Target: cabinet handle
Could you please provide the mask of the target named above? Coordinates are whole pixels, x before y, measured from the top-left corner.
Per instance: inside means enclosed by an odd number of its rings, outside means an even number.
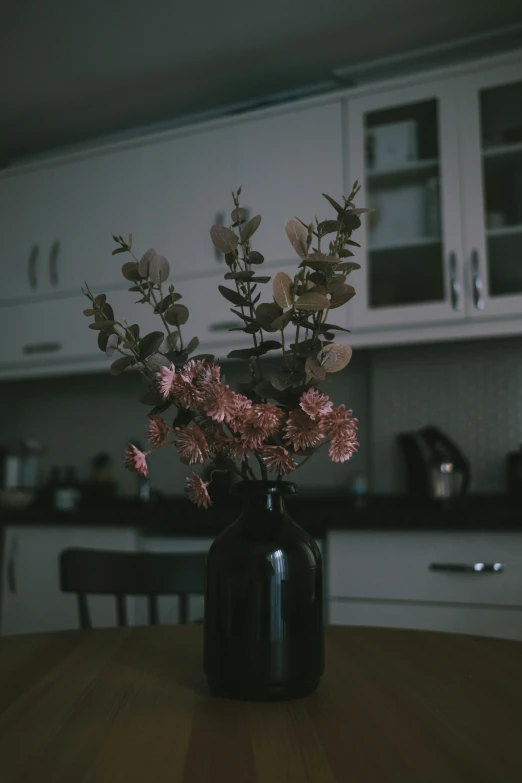
[[[11,546],[11,551],[8,559],[6,572],[8,589],[13,594],[17,594],[16,566],[16,558],[18,546],[18,542],[17,539],[13,539]]]
[[[226,215],[224,211],[219,211],[216,215],[215,224],[221,226],[225,225]],[[215,260],[220,264],[224,259],[224,255],[218,248],[214,246],[214,250]]]
[[[56,342],[51,342],[45,343],[28,344],[24,346],[22,350],[24,354],[28,355],[41,354],[54,353],[62,350],[62,343]]]
[[[59,285],[58,264],[58,257],[60,249],[60,241],[55,241],[52,246],[49,257],[49,274],[51,285],[55,287]]]
[[[485,305],[483,291],[483,283],[480,274],[478,250],[474,249],[471,254],[472,285],[473,287],[473,301],[476,309],[483,310]]]
[[[28,279],[30,288],[34,290],[38,287],[37,272],[37,260],[39,252],[39,245],[33,245],[30,252],[28,260]]]
[[[484,573],[500,573],[504,571],[504,565],[498,562],[488,563],[480,562],[470,563],[472,564],[460,563],[431,563],[429,569],[433,571],[445,572],[483,574]]]
[[[460,310],[461,287],[457,272],[457,261],[455,252],[451,252],[449,256],[450,289],[450,292],[452,308],[456,311]]]

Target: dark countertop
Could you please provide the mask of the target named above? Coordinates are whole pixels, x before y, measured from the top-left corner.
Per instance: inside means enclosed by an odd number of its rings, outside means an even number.
[[[328,530],[462,530],[477,531],[522,530],[522,505],[517,506],[504,496],[486,495],[469,496],[447,507],[431,505],[399,496],[379,496],[369,497],[364,508],[355,508],[352,499],[345,494],[317,491],[312,493],[303,492],[287,500],[288,511],[295,520],[315,536],[320,537]],[[4,508],[0,512],[0,526],[27,525],[130,527],[138,529],[141,534],[159,536],[214,536],[235,519],[239,512],[241,502],[239,498],[224,497],[208,511],[194,507],[184,495],[146,504],[132,498],[123,498],[84,506],[78,512],[65,514],[41,507],[33,507],[23,510],[8,510]]]

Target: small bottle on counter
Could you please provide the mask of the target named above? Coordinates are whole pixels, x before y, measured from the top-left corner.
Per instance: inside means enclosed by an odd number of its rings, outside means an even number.
[[[65,470],[63,478],[60,469],[56,467],[51,469],[51,475],[52,503],[54,510],[62,512],[72,512],[77,511],[80,505],[82,495],[79,482],[74,467],[68,466]]]

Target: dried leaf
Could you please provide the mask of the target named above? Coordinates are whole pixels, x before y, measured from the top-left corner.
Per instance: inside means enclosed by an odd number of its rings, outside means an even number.
[[[167,259],[163,256],[156,254],[151,260],[149,266],[149,277],[152,283],[159,285],[166,281],[170,273],[170,268]]]
[[[165,311],[164,316],[165,320],[170,324],[176,326],[180,326],[186,323],[189,317],[189,310],[185,305],[179,304],[172,305]]]
[[[139,346],[139,360],[142,361],[159,349],[164,339],[164,333],[158,331],[156,332],[152,332],[140,339]]]
[[[273,281],[273,294],[275,302],[282,308],[287,308],[292,306],[294,301],[292,290],[292,286],[293,282],[291,277],[287,274],[283,272],[278,272]]]
[[[243,228],[242,233],[242,237],[245,242],[249,240],[253,235],[258,228],[261,222],[261,215],[256,215],[247,222]]]
[[[326,371],[319,363],[316,358],[312,357],[306,358],[305,366],[305,370],[307,377],[314,378],[318,380],[324,380],[326,377]]]
[[[305,258],[307,254],[308,250],[307,242],[308,232],[307,228],[302,225],[300,221],[296,220],[290,220],[286,223],[285,231],[290,242],[295,251],[300,258]]]
[[[323,294],[311,292],[307,292],[298,299],[295,305],[297,309],[312,311],[316,311],[330,308],[330,301]]]
[[[110,373],[115,376],[121,374],[127,367],[132,366],[135,362],[135,358],[131,356],[122,356],[113,363],[110,368]]]
[[[213,243],[217,249],[224,253],[234,253],[238,245],[239,240],[236,234],[230,229],[224,226],[218,225],[213,225],[210,231],[211,238]]]
[[[323,347],[321,354],[321,366],[329,373],[337,372],[343,369],[350,361],[352,354],[352,350],[349,346],[339,343],[331,343]]]
[[[247,263],[252,264],[262,264],[264,261],[264,256],[260,253],[256,251],[251,251],[248,255],[247,259]]]
[[[138,269],[139,273],[142,278],[148,278],[149,274],[149,269],[150,265],[154,258],[158,255],[155,250],[151,248],[143,255],[138,264]]]
[[[83,311],[83,315],[89,317],[95,315],[96,311],[93,309],[86,309],[84,310]]]
[[[256,309],[255,313],[257,321],[264,331],[273,332],[277,331],[272,325],[275,319],[282,315],[283,309],[274,303],[261,303]]]
[[[243,306],[248,304],[248,301],[242,296],[238,292],[221,285],[219,285],[218,288],[223,297],[235,305]]]
[[[127,262],[122,266],[122,274],[124,278],[132,282],[138,281],[140,279],[140,275],[137,262],[133,261]]]
[[[355,290],[352,285],[344,284],[342,287],[343,291],[339,293],[335,293],[331,296],[330,303],[330,308],[334,309],[343,305],[355,296]]]

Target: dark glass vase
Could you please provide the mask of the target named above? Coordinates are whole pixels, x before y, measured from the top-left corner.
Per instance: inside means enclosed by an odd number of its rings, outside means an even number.
[[[320,552],[314,539],[290,518],[285,509],[284,496],[296,492],[296,485],[285,482],[249,481],[236,484],[231,491],[243,497],[243,508],[239,518],[215,539],[208,554],[206,577],[204,642],[204,667],[210,689],[215,696],[249,700],[276,700],[304,697],[316,689],[324,669],[322,561]]]

